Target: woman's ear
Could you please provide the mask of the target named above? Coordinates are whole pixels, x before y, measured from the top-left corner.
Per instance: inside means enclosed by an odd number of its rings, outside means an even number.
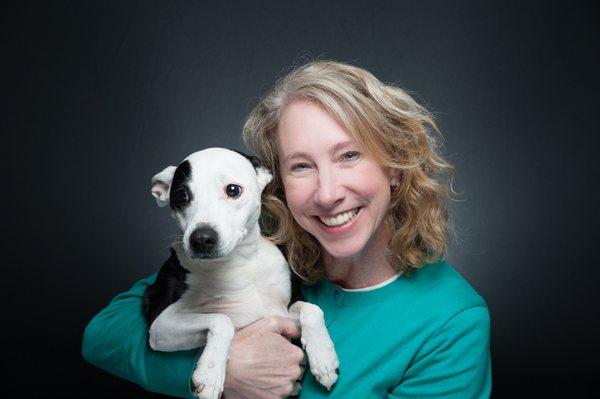
[[[397,169],[390,168],[389,172],[390,180],[390,186],[393,188],[395,188],[399,186],[400,182],[400,171]]]

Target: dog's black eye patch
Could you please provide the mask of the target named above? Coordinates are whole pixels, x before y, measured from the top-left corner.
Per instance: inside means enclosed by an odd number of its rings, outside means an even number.
[[[192,194],[186,184],[191,180],[191,164],[186,160],[178,166],[174,173],[170,191],[170,205],[173,210],[182,210],[193,199]]]
[[[262,166],[262,165],[258,157],[251,155],[245,153],[234,149],[230,149],[233,151],[243,156],[249,160],[256,171],[258,168]]]
[[[176,191],[174,198],[175,197],[174,201],[177,208],[181,208],[190,202],[190,195],[187,189],[185,188],[181,188]]]

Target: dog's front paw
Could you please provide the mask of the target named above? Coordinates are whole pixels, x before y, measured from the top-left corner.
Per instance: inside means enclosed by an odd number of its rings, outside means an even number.
[[[223,389],[225,374],[225,368],[220,366],[216,362],[209,359],[201,359],[197,367],[192,376],[192,381],[195,387],[194,394],[200,399],[217,399],[221,397]]]
[[[329,390],[336,382],[338,378],[338,374],[339,360],[332,341],[326,327],[322,310],[317,305],[299,301],[290,307],[290,314],[299,314],[299,319],[302,329],[301,343],[306,351],[311,371],[317,381]]]
[[[301,337],[301,341],[306,350],[311,371],[317,381],[329,390],[337,382],[339,371],[339,362],[333,343],[327,334],[325,334],[319,339],[311,339],[308,341]]]

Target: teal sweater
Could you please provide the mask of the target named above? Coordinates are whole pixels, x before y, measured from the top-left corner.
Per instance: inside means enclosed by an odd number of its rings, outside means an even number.
[[[330,393],[320,386],[309,372],[305,373],[300,398],[488,398],[491,390],[491,365],[489,347],[490,321],[486,303],[463,278],[446,262],[436,264],[428,265],[375,290],[362,292],[346,292],[326,280],[302,289],[307,300],[318,305],[323,309],[327,326],[340,360],[340,376]],[[138,384],[148,390],[183,397],[193,397],[190,390],[190,380],[199,351],[157,352],[147,347],[147,327],[141,312],[141,298],[146,287],[154,281],[156,274],[138,282],[127,292],[119,295],[88,324],[83,337],[83,357],[91,363],[109,372]]]

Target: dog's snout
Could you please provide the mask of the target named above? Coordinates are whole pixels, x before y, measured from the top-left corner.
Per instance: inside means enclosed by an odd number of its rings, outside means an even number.
[[[218,238],[217,232],[213,229],[209,227],[202,227],[192,232],[190,236],[190,246],[195,253],[202,256],[210,256],[213,250],[216,246]]]

